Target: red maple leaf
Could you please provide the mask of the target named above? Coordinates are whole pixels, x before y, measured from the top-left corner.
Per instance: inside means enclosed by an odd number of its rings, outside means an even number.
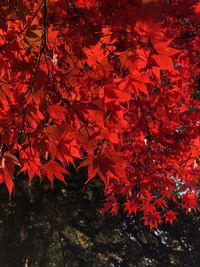
[[[169,210],[165,212],[164,217],[165,221],[170,223],[171,225],[176,219],[176,214],[173,210]]]
[[[65,168],[60,165],[60,164],[53,160],[50,160],[49,162],[44,165],[42,170],[43,176],[46,175],[50,182],[53,183],[54,177],[55,177],[63,182],[65,182],[64,174],[66,174],[68,173]]]
[[[0,183],[5,182],[7,188],[9,192],[10,198],[14,185],[13,180],[14,166],[16,165],[21,166],[21,165],[16,156],[15,156],[9,152],[5,152],[1,157],[0,166]]]
[[[138,209],[138,204],[135,204],[137,203],[133,200],[127,200],[124,205],[124,210],[127,211],[127,212],[129,215],[134,212],[136,215],[136,213]]]

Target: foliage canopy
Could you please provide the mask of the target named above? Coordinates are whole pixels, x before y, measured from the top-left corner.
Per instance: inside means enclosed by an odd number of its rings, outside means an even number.
[[[200,127],[199,114],[200,82],[199,63],[200,51],[199,47],[200,39],[199,25],[200,2],[193,0],[140,0],[19,0],[7,1],[3,0],[0,9],[0,52],[1,56],[0,67],[0,138],[1,150],[0,183],[5,183],[11,196],[14,187],[13,176],[17,179],[17,173],[25,172],[31,182],[36,175],[41,180],[46,177],[52,184],[55,177],[65,183],[65,175],[69,175],[66,165],[72,164],[77,168],[88,166],[88,182],[98,176],[104,182],[106,199],[102,212],[108,211],[115,215],[121,207],[129,214],[140,213],[145,225],[155,228],[163,221],[173,223],[179,208],[183,208],[188,212],[197,206],[197,187],[199,175],[200,147],[199,137]],[[171,202],[175,208],[171,209]]]

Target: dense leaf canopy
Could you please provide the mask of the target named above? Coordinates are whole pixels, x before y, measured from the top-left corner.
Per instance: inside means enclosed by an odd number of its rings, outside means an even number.
[[[0,67],[0,140],[1,150],[0,183],[6,183],[10,196],[13,191],[14,183],[13,179],[19,179],[17,173],[26,173],[31,183],[33,178],[42,179],[47,178],[52,184],[55,177],[65,183],[65,176],[70,174],[66,167],[72,164],[78,169],[87,165],[88,173],[88,181],[98,177],[102,180],[105,186],[105,202],[102,212],[108,211],[115,215],[121,207],[127,214],[139,213],[145,225],[149,225],[151,229],[156,227],[163,221],[172,223],[176,218],[177,211],[183,208],[188,213],[197,206],[197,200],[200,153],[200,122],[199,118],[200,78],[199,60],[200,56],[200,24],[200,2],[193,0],[184,1],[180,0],[56,0],[3,0],[0,9],[0,52],[1,56]],[[171,203],[176,207],[171,209]]]

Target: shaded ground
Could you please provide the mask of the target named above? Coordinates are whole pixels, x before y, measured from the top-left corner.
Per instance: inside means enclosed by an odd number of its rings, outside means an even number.
[[[175,223],[172,228],[170,225],[164,225],[157,230],[150,233],[148,229],[143,226],[140,221],[133,217],[128,217],[122,213],[115,217],[106,216],[102,217],[98,214],[97,208],[102,198],[101,191],[97,190],[96,186],[84,187],[80,182],[75,179],[73,183],[71,181],[67,187],[60,184],[55,184],[53,191],[48,184],[40,185],[28,186],[26,182],[21,181],[16,188],[16,192],[12,201],[8,203],[8,197],[3,187],[0,187],[0,267],[104,267],[132,267],[136,266],[141,267],[150,266],[169,267],[167,266],[194,267],[200,266],[200,253],[199,249],[200,233],[199,214],[191,214],[190,216],[180,215],[179,223]]]

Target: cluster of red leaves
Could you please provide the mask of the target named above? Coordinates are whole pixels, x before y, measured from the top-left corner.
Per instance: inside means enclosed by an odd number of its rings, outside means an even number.
[[[100,1],[66,0],[23,0],[19,1],[4,1],[0,8],[0,38],[0,134],[1,154],[0,183],[5,182],[10,194],[13,189],[13,174],[18,164],[19,172],[27,173],[30,181],[36,176],[41,179],[47,177],[52,184],[55,177],[63,182],[67,164],[75,164],[76,159],[82,160],[78,168],[88,166],[88,182],[98,175],[104,183],[106,190],[106,200],[103,211],[109,211],[115,214],[121,206],[130,214],[137,213],[151,229],[158,226],[163,220],[172,223],[175,219],[178,209],[183,208],[187,211],[197,206],[197,187],[199,175],[200,147],[199,95],[200,79],[199,60],[200,56],[199,13],[199,2],[192,0],[186,1],[178,0],[174,1],[144,0],[139,1],[117,0]],[[176,210],[169,209],[171,201],[175,204]]]
[[[95,0],[78,0],[74,3],[76,3],[77,7],[84,8],[92,8],[96,6],[97,5],[97,1]]]

